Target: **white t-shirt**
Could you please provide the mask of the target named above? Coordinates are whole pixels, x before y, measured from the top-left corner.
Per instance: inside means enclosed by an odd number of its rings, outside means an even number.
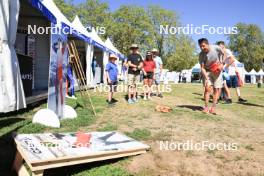
[[[230,77],[231,76],[235,76],[236,74],[236,66],[238,62],[235,58],[235,61],[228,67],[227,71]],[[233,55],[230,49],[226,49],[226,57],[225,64],[229,64],[230,62],[231,56],[233,56]]]
[[[162,60],[159,56],[155,56],[154,60],[156,65],[155,73],[160,73],[161,67],[162,63],[163,64]]]

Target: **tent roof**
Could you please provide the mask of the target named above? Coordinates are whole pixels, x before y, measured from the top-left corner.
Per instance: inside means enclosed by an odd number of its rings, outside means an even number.
[[[256,75],[258,73],[253,69],[248,73],[251,75]]]
[[[122,59],[126,59],[126,58],[113,44],[109,38],[107,38],[106,42],[105,40],[105,45],[114,52]]]
[[[92,44],[102,49],[106,49],[105,43],[103,41],[98,35],[96,31],[95,31],[93,27],[92,30],[90,34],[91,34]]]
[[[258,73],[257,71],[257,75],[264,75],[264,73],[262,69],[260,69]]]
[[[63,22],[69,26],[71,26],[71,25],[70,21],[66,18],[56,5],[53,1],[54,0],[42,0],[42,4],[53,13],[53,14],[57,19],[58,22]]]
[[[78,16],[76,15],[74,20],[73,20],[72,24],[75,28],[88,37],[91,38],[91,33],[88,32],[81,22]]]
[[[119,54],[120,53],[112,43],[110,39],[108,37],[106,41],[105,40],[105,45],[111,50],[117,54]]]

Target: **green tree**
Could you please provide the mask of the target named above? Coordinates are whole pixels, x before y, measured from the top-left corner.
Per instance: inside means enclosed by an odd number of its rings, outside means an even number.
[[[54,0],[55,3],[65,16],[71,21],[73,20],[75,16],[77,11],[75,6],[73,5],[72,0],[65,1],[63,0]]]
[[[164,56],[171,52],[171,48],[170,44],[174,44],[176,39],[175,35],[165,34],[160,31],[162,25],[163,27],[167,26],[170,27],[174,27],[180,24],[179,21],[178,16],[175,11],[171,11],[160,7],[161,6],[151,5],[147,7],[147,12],[152,24],[153,32],[154,47],[158,49],[161,57],[164,58]],[[174,46],[171,47],[174,48]]]
[[[109,33],[110,36],[117,45],[119,50],[124,53],[129,53],[129,48],[132,43],[136,43],[140,45],[141,52],[144,52],[153,46],[153,40],[152,27],[151,22],[144,8],[136,6],[130,6],[122,6],[113,13],[113,23],[110,28],[107,28],[111,31]]]
[[[195,45],[192,39],[189,37],[185,35],[181,35],[179,36],[178,36],[175,42],[175,49],[173,53],[168,54],[167,59],[165,63],[165,67],[172,71],[181,71],[185,69],[190,69],[196,62],[197,64],[197,56],[195,51]]]
[[[237,56],[238,60],[244,63],[245,65],[246,70],[249,71],[254,68],[255,70],[259,70],[261,68],[263,59],[264,57],[264,38],[263,34],[261,30],[257,25],[251,24],[238,23],[236,26],[239,33],[235,34],[228,35],[230,49],[234,51],[234,52]]]
[[[77,14],[81,17],[81,21],[84,23],[82,24],[93,27],[108,27],[109,23],[109,20],[111,20],[111,15],[108,3],[102,2],[98,0],[86,0],[86,1],[77,5]]]

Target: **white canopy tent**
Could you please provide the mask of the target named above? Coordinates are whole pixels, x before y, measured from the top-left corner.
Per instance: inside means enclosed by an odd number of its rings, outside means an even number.
[[[258,73],[257,71],[257,75],[260,76],[264,76],[264,73],[262,69],[260,69]]]
[[[57,25],[61,25],[61,21],[62,22],[66,24],[71,27],[72,27],[70,22],[63,14],[56,5],[53,1],[54,0],[42,0],[42,4],[53,13],[53,14],[56,18],[57,20]]]
[[[256,75],[258,80],[257,81],[257,82],[262,83],[264,83],[263,77],[264,79],[264,73],[262,69],[260,69],[259,72],[258,71]]]
[[[0,112],[8,112],[24,108],[26,107],[26,103],[20,72],[18,61],[14,47],[14,44],[16,39],[17,23],[18,23],[19,7],[20,7],[19,0],[15,0],[9,1],[5,0],[0,2],[0,27],[1,25],[0,32],[0,79],[1,83],[0,84]]]
[[[101,39],[93,28],[92,27],[91,36],[91,37],[93,45],[98,46],[96,47],[104,48],[103,51],[103,68],[103,70],[108,62],[109,54],[106,50],[106,48],[105,44],[102,39]],[[96,72],[96,75],[95,80],[97,80],[96,83],[100,83],[100,81],[99,77],[100,77],[102,76],[98,74],[101,73],[100,69],[102,69],[102,68],[99,69],[98,67],[95,72]],[[105,78],[104,81],[105,83]],[[104,79],[104,76],[103,77]]]
[[[186,70],[182,70],[182,79],[186,79],[186,83],[190,83],[191,82],[192,70],[192,69],[187,70],[186,68]]]

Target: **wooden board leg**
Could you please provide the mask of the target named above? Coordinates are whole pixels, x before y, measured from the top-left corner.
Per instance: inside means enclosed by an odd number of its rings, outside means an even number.
[[[16,172],[18,176],[30,176],[30,175],[27,170],[25,166],[23,164],[23,159],[20,153],[17,151],[16,154],[15,160],[13,164],[13,168]]]
[[[43,176],[44,170],[40,170],[42,171],[36,171],[32,172],[32,176]]]

